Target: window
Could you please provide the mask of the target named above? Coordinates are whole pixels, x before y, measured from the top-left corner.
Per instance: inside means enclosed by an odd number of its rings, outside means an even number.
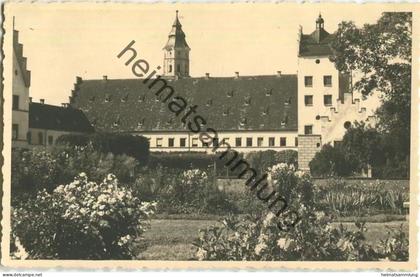
[[[207,142],[202,142],[202,146],[205,147],[209,147],[209,143]]]
[[[313,85],[313,77],[311,76],[306,76],[305,75],[304,80],[305,87],[312,87]]]
[[[169,65],[169,70],[167,71],[172,72],[172,65]]]
[[[156,138],[156,147],[162,147],[162,143],[163,139],[161,138]]]
[[[285,147],[286,145],[286,137],[281,137],[280,140],[280,145],[281,147]]]
[[[12,105],[12,109],[14,110],[18,110],[19,108],[19,96],[17,95],[13,95]]]
[[[305,95],[304,102],[305,100],[305,106],[312,106],[313,104],[313,96],[311,95]]]
[[[44,133],[40,132],[38,134],[38,144],[43,145],[44,143],[43,134]]]
[[[198,138],[192,138],[192,147],[198,147]]]
[[[180,146],[182,147],[186,147],[186,138],[181,138],[180,141]]]
[[[18,124],[13,124],[12,127],[12,139],[17,140],[18,138],[18,131],[19,127]]]
[[[257,140],[257,145],[258,147],[262,147],[263,145],[263,137],[258,137]]]
[[[235,139],[235,144],[237,147],[241,147],[242,145],[242,138],[238,137]]]
[[[274,137],[270,137],[269,140],[269,146],[271,147],[275,146],[275,138]]]
[[[332,95],[324,95],[324,105],[327,106],[331,106],[332,104]]]
[[[331,75],[327,75],[323,77],[323,82],[325,87],[331,87],[332,85],[332,77]]]
[[[168,141],[168,147],[174,147],[174,138],[169,138]]]
[[[312,125],[305,125],[304,130],[305,135],[308,135],[312,134],[313,129],[312,131]]]
[[[48,144],[51,145],[53,144],[53,136],[48,136]]]
[[[248,147],[252,147],[252,139],[253,138],[249,137],[247,138],[246,139],[246,146]]]
[[[295,137],[295,146],[298,147],[298,137]]]
[[[27,138],[28,144],[31,144],[32,142],[32,138],[31,133],[29,130],[27,133]]]

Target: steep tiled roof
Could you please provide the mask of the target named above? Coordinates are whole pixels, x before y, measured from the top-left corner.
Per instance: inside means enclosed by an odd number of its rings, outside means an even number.
[[[310,56],[328,56],[332,54],[331,49],[329,45],[334,38],[334,34],[329,34],[324,28],[324,20],[320,14],[316,21],[316,29],[311,34],[307,35],[303,34],[300,30],[299,49],[299,56],[303,57]]]
[[[176,17],[171,30],[168,36],[168,40],[165,46],[164,45],[164,49],[170,50],[176,48],[189,48],[185,38],[185,34],[182,29],[182,26],[178,18],[178,11],[176,11]]]
[[[332,54],[331,49],[329,45],[334,38],[334,35],[327,32],[323,29],[317,30],[312,33],[308,35],[302,34],[300,39],[299,52],[299,56],[328,56]],[[319,39],[319,43],[318,41],[317,37]]]
[[[23,46],[19,41],[19,33],[17,30],[13,30],[13,49],[18,62],[18,64],[22,73],[22,76],[26,87],[30,87],[31,76],[30,72],[27,68],[27,58],[23,56]]]
[[[83,112],[77,109],[70,107],[61,107],[50,105],[38,103],[30,103],[29,108],[29,128],[34,128],[54,130],[60,131],[81,132],[92,132],[93,129]]]
[[[197,114],[201,115],[207,122],[206,127],[211,127],[219,131],[226,130],[297,130],[297,75],[283,75],[279,76],[262,76],[214,78],[189,78],[167,81],[174,88],[175,94],[184,97],[187,101],[189,106],[197,105]],[[183,113],[177,118],[168,108],[166,104],[159,101],[155,95],[147,86],[151,81],[145,85],[141,79],[109,80],[85,80],[78,82],[72,98],[71,105],[83,111],[97,131],[181,131],[186,129],[181,120]],[[153,89],[159,88],[161,84],[157,83]]]

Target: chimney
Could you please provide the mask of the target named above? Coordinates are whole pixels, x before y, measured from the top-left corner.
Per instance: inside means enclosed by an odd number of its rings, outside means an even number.
[[[277,77],[281,77],[282,75],[282,71],[277,71]]]
[[[205,79],[209,79],[210,77],[210,73],[205,73]]]
[[[239,78],[239,72],[237,70],[235,73],[235,78]]]
[[[29,97],[29,102],[32,103],[32,97]]]
[[[107,75],[103,75],[103,80],[108,80],[108,76]]]
[[[43,104],[45,104],[45,99],[40,99],[40,103]]]
[[[78,76],[76,76],[76,84],[78,84],[82,83],[82,78]]]

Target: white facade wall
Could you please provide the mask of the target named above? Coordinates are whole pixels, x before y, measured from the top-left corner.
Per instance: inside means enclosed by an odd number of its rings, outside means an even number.
[[[29,88],[25,86],[25,85],[21,69],[20,69],[16,55],[13,52],[13,68],[12,95],[19,97],[17,109],[12,109],[12,126],[9,128],[12,128],[12,137],[13,135],[13,126],[17,126],[17,138],[12,138],[12,147],[23,147],[27,145],[27,135],[29,123]]]
[[[228,146],[222,144],[222,140],[223,140],[230,145],[232,149],[243,153],[255,151],[276,150],[274,151],[293,150],[297,150],[296,142],[297,136],[297,131],[220,131],[218,134],[220,146],[217,152],[224,151]],[[139,132],[134,134],[141,135],[149,139],[150,147],[150,151],[157,152],[185,152],[189,151],[196,152],[204,152],[211,153],[213,148],[211,142],[207,148],[199,138],[199,134],[196,134],[188,132]],[[274,146],[269,146],[270,138],[274,138]],[[236,146],[236,140],[237,138],[241,140],[241,146]],[[247,139],[252,140],[252,146],[247,146]],[[181,146],[181,139],[185,139],[185,146]],[[174,140],[174,146],[169,145],[170,139]],[[281,137],[286,144],[281,146]],[[208,134],[213,137],[213,132]]]
[[[31,139],[30,138],[29,146],[43,146],[47,148],[48,149],[56,145],[56,141],[61,135],[76,134],[81,134],[83,133],[65,131],[51,130],[46,129],[30,128],[29,131]],[[41,138],[42,135],[42,140],[40,140]]]
[[[328,57],[299,57],[298,60],[298,134],[305,134],[305,125],[312,125],[313,127],[312,134],[321,134],[321,129],[316,118],[318,116],[329,116],[332,108],[336,107],[339,96],[339,75],[333,63],[329,61]],[[332,105],[324,105],[324,95],[332,95]],[[312,95],[313,98],[313,102],[311,106],[305,105],[305,95]],[[312,87],[305,86],[305,76],[312,76],[313,82]],[[332,76],[332,83],[330,87],[324,85],[324,76]],[[318,59],[320,63],[316,63]]]

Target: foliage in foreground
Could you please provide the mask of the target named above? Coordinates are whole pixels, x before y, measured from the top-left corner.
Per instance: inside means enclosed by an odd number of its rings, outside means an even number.
[[[361,216],[379,213],[396,214],[403,214],[403,203],[409,200],[409,193],[400,186],[395,186],[392,188],[387,187],[384,182],[378,180],[370,185],[363,181],[356,183],[350,183],[342,179],[330,179],[324,184],[316,188],[316,194],[318,201],[319,208],[324,211],[328,211],[341,216]]]
[[[201,231],[199,237],[194,244],[197,248],[196,256],[200,260],[266,260],[270,261],[281,260],[333,261],[351,261],[388,259],[393,260],[408,260],[408,238],[401,228],[394,234],[389,234],[389,238],[381,242],[380,246],[374,247],[366,242],[365,236],[366,228],[364,223],[356,223],[358,231],[349,231],[341,225],[338,229],[331,226],[332,218],[320,210],[314,200],[313,186],[308,181],[304,175],[300,177],[286,166],[275,166],[270,172],[272,183],[280,187],[286,187],[288,191],[296,189],[288,184],[290,179],[297,183],[306,184],[304,197],[299,200],[301,204],[297,206],[292,204],[300,219],[293,229],[285,231],[278,228],[278,222],[283,220],[282,215],[278,217],[270,211],[263,217],[256,219],[249,217],[241,219],[227,218],[222,221],[222,226],[213,226]],[[301,193],[289,193],[297,198]]]
[[[155,209],[155,203],[141,202],[138,198],[133,196],[130,190],[120,186],[114,175],[110,174],[100,183],[90,182],[85,174],[81,173],[74,181],[67,185],[57,187],[51,194],[45,190],[38,192],[36,198],[19,203],[13,212],[12,221],[12,243],[18,238],[18,243],[22,245],[30,259],[131,259],[137,256],[137,250],[133,242],[141,239],[144,232],[149,227],[149,219]],[[11,249],[16,248],[13,244]]]

